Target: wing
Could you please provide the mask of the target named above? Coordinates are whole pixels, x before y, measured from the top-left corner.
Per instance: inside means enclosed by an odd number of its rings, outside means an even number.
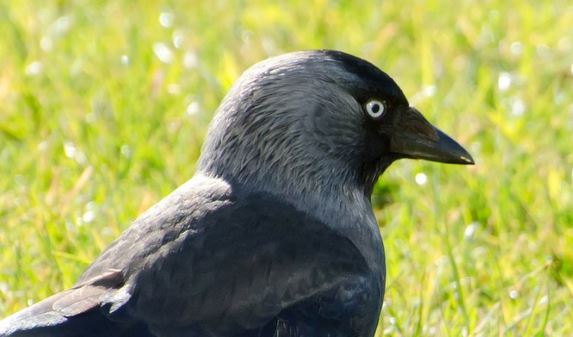
[[[202,179],[192,179],[146,212],[107,249],[96,260],[80,278],[75,287],[52,296],[1,321],[0,322],[0,337],[33,336],[59,337],[86,336],[107,336],[112,337],[139,336],[143,337],[152,336],[144,324],[125,312],[125,304],[130,300],[132,284],[128,283],[129,277],[136,275],[146,261],[170,244],[170,240],[178,235],[177,231],[186,231],[185,226],[189,224],[194,212],[207,212],[200,207],[207,209],[214,208],[218,198],[224,198],[227,187],[219,182]]]
[[[273,336],[280,331],[294,331],[318,319],[325,322],[334,317],[350,313],[364,316],[364,310],[378,316],[380,285],[361,281],[371,272],[356,246],[350,240],[309,215],[299,211],[273,195],[242,192],[216,179],[194,178],[144,214],[90,266],[73,289],[60,293],[14,315],[1,323],[0,336],[235,336],[253,333],[260,336]],[[353,299],[352,291],[373,295],[375,305],[366,305]]]
[[[71,289],[56,294],[17,313],[5,319],[0,322],[0,336],[23,337],[46,337],[107,336],[111,337],[130,336],[152,337],[144,325],[131,321],[115,320],[108,315],[110,304],[108,300],[123,284],[123,277],[119,270],[111,270]]]

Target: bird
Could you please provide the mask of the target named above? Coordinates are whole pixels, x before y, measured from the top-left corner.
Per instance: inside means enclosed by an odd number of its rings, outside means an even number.
[[[269,58],[250,67],[235,82],[219,106],[209,127],[194,176],[137,218],[84,272],[73,287],[51,296],[0,321],[0,337],[176,337],[374,337],[383,302],[386,279],[385,253],[379,227],[372,208],[371,195],[380,175],[396,160],[407,158],[454,164],[474,164],[473,158],[462,146],[432,124],[409,102],[396,82],[386,73],[368,61],[341,51],[331,50],[308,50],[289,53]]]

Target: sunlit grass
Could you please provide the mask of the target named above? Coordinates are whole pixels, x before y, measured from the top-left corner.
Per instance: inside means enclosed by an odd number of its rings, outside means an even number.
[[[0,1],[0,271],[0,317],[73,284],[78,275],[138,214],[192,176],[206,127],[221,98],[242,70],[261,59],[288,51],[315,48],[340,49],[368,59],[392,74],[414,104],[433,122],[467,146],[478,163],[473,167],[455,167],[423,162],[402,161],[394,165],[381,180],[374,197],[387,252],[388,272],[387,293],[379,330],[379,336],[573,336],[573,94],[573,5],[568,1],[407,1],[378,3],[363,1],[211,1],[146,2],[116,1]]]

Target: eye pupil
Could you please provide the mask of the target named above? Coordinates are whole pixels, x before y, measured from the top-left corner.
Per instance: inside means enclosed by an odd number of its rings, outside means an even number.
[[[373,111],[371,112],[377,113],[380,109],[380,108],[379,104],[375,104],[377,103],[373,104],[371,110]]]

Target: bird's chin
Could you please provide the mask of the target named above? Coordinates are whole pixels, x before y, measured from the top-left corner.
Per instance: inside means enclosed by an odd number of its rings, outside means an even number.
[[[378,180],[378,179],[392,163],[399,159],[403,158],[403,156],[397,154],[389,153],[379,158],[377,161],[366,164],[364,167],[362,177],[363,175],[363,184],[366,196],[370,197],[373,191],[374,187]]]

